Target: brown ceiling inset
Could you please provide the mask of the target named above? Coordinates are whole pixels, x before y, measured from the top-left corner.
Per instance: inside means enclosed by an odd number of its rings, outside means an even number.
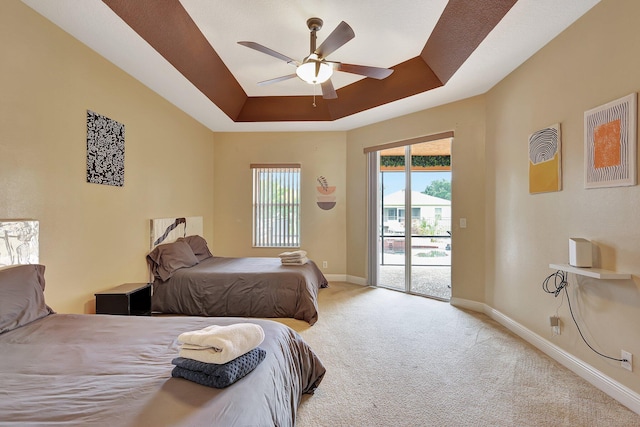
[[[395,73],[383,80],[366,78],[337,90],[338,99],[324,100],[319,90],[314,102],[312,96],[260,97],[248,97],[235,78],[201,32],[178,0],[102,0],[110,8],[228,116],[236,122],[309,121],[332,121],[439,87],[446,83],[509,10],[517,0],[497,0],[490,2],[479,2],[464,0],[450,0],[420,55],[392,67]]]
[[[333,118],[336,119],[344,117],[372,108],[427,91],[443,85],[427,64],[421,58],[417,57],[392,67],[394,71],[390,76],[383,80],[378,80],[366,78],[338,90],[338,99],[333,100],[330,107],[333,113]]]
[[[331,121],[438,87],[442,85],[435,75],[421,58],[417,57],[393,67],[395,72],[383,80],[378,80],[366,78],[338,90],[338,99],[324,100],[319,92],[315,99],[315,108],[313,98],[308,96],[270,97],[248,97],[244,107],[235,121],[240,122],[301,121]]]
[[[429,65],[444,84],[449,80],[486,37],[513,6],[518,0],[497,0],[478,2],[466,0],[449,0],[447,5],[420,55],[425,62]]]
[[[178,0],[102,0],[109,7],[182,74],[229,117],[234,118],[239,114],[247,97],[246,93],[209,43]]]

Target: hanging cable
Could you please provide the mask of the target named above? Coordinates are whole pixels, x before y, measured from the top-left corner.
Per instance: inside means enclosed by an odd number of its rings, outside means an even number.
[[[567,273],[559,270],[546,277],[542,284],[544,292],[552,294],[556,297],[564,290],[567,300],[571,316],[582,339],[589,348],[597,354],[608,359],[621,362],[629,362],[625,359],[615,358],[604,354],[598,351],[592,346],[589,343],[584,336],[578,324],[574,314],[567,289],[568,284],[567,277]]]
[[[566,273],[562,271],[556,271],[556,272],[546,277],[542,284],[543,290],[547,293],[554,294],[554,297],[557,297],[560,293],[568,284],[566,277]],[[553,284],[553,289],[550,288],[551,283],[551,279],[554,279]]]

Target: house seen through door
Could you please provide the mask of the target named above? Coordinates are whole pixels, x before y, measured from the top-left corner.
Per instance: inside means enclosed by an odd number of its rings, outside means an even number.
[[[377,154],[378,167],[377,186],[377,220],[379,233],[376,246],[377,252],[377,286],[388,288],[449,301],[451,294],[451,168],[450,164],[451,138],[417,143],[379,150]]]

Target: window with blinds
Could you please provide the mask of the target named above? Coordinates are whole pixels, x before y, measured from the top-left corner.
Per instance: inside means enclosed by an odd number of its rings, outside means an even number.
[[[253,176],[253,247],[300,247],[300,164],[251,164]]]

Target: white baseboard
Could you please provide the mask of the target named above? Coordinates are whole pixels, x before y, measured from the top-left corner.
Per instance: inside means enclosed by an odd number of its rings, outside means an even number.
[[[324,274],[325,278],[330,282],[334,281],[339,282],[343,282],[347,281],[347,276],[343,274]]]
[[[364,286],[368,286],[365,278],[343,274],[325,274],[326,279],[330,282],[334,281],[337,282],[345,282],[359,285]]]
[[[485,313],[486,304],[477,302],[470,300],[463,299],[452,297],[450,300],[450,304],[454,306],[478,312]]]
[[[596,387],[633,411],[640,414],[640,395],[622,384],[614,380],[583,361],[579,359],[500,312],[483,303],[457,298],[451,298],[450,305],[483,313],[499,323],[537,348]]]
[[[363,286],[368,286],[367,282],[365,278],[355,276],[347,275],[346,281],[349,283],[355,284]]]

